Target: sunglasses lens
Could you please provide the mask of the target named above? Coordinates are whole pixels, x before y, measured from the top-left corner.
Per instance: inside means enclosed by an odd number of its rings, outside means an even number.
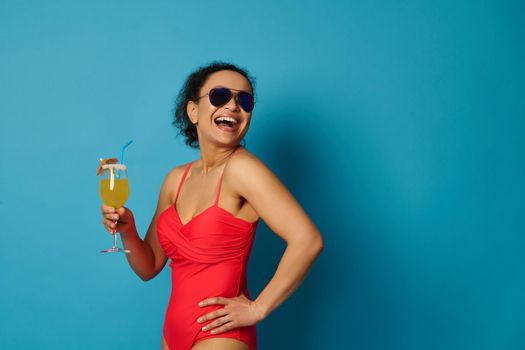
[[[225,104],[230,100],[232,95],[230,90],[226,88],[215,88],[211,90],[210,89],[209,98],[210,102],[213,106],[217,107],[221,106]]]
[[[221,87],[219,88],[215,88],[210,90],[209,95],[209,99],[211,104],[216,107],[219,107],[227,103],[232,97],[232,93],[230,89]],[[249,93],[244,91],[239,91],[237,95],[237,99],[239,104],[243,110],[247,112],[251,112],[254,108],[254,100],[253,96]]]
[[[254,99],[252,95],[246,92],[242,91],[241,90],[238,94],[238,100],[239,104],[243,110],[244,109],[247,112],[251,112],[254,108]]]

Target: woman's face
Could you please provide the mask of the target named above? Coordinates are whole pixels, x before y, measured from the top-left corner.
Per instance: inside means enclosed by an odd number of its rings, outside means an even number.
[[[199,97],[209,93],[211,89],[218,87],[224,87],[232,89],[233,97],[224,105],[217,107],[212,105],[207,95],[195,102],[190,101],[187,106],[187,112],[192,123],[197,123],[197,131],[200,145],[209,142],[218,143],[222,145],[238,145],[248,130],[251,118],[251,112],[247,112],[241,108],[236,99],[236,93],[240,90],[253,94],[249,81],[242,75],[234,71],[224,70],[211,74],[201,89]],[[219,121],[226,117],[226,121],[221,122]]]

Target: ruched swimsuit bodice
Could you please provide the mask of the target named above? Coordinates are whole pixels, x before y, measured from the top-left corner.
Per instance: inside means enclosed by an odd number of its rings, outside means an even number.
[[[236,217],[226,210],[218,206],[223,176],[221,174],[215,203],[194,217],[186,223],[182,223],[176,208],[177,199],[185,179],[193,163],[190,163],[186,168],[178,188],[174,203],[160,214],[157,223],[157,232],[159,241],[168,258],[171,259],[170,266],[172,273],[172,289],[169,303],[166,313],[163,334],[170,350],[189,350],[198,340],[211,337],[227,337],[243,341],[253,350],[257,350],[256,331],[255,326],[243,327],[214,335],[209,331],[203,332],[201,328],[214,320],[199,324],[197,318],[217,309],[223,308],[222,304],[198,307],[198,302],[207,298],[219,296],[230,298],[243,294],[251,300],[247,286],[246,269],[256,230],[259,220],[252,222]]]

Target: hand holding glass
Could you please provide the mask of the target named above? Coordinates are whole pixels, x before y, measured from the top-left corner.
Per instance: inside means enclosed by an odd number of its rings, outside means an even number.
[[[102,171],[100,181],[100,194],[104,204],[115,208],[116,209],[121,208],[125,203],[128,198],[130,191],[127,174],[127,167],[123,164],[106,164],[102,166]],[[114,238],[114,243],[111,248],[101,251],[101,253],[111,253],[115,252],[130,253],[130,251],[117,246],[117,234],[115,231]]]

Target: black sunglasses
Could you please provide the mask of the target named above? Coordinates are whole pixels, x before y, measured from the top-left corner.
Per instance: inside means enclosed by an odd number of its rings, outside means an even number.
[[[217,87],[211,89],[206,95],[200,96],[197,100],[209,95],[209,100],[212,105],[216,107],[219,107],[229,102],[234,95],[237,102],[243,110],[249,113],[253,110],[255,105],[255,101],[253,95],[245,91],[241,90],[232,89],[224,87]],[[235,91],[236,93],[232,92]]]

